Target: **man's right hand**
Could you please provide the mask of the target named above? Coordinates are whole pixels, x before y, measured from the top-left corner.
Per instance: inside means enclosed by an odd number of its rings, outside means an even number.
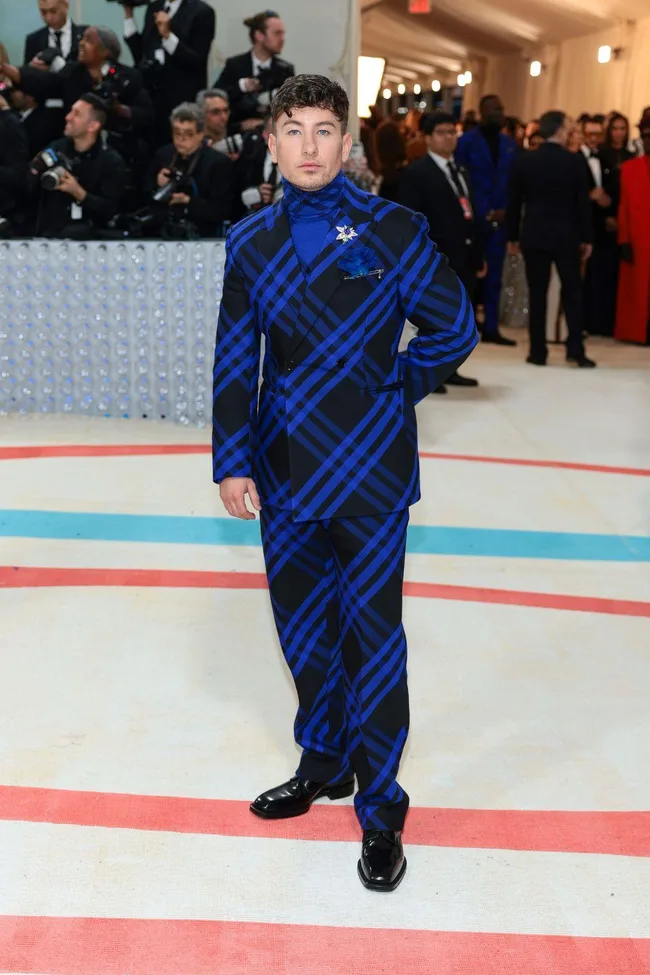
[[[274,190],[271,184],[267,183],[263,183],[258,187],[260,194],[262,203],[266,205],[272,202]]]
[[[134,13],[134,9],[132,6],[124,5],[124,11],[125,19],[130,19],[132,18]]]
[[[163,187],[169,183],[170,170],[164,167],[158,174],[157,179],[157,183],[158,187]]]
[[[246,520],[254,520],[256,516],[247,506],[245,500],[246,494],[256,511],[261,511],[261,504],[255,484],[251,478],[237,477],[227,477],[219,485],[221,499],[227,511],[231,516]]]
[[[249,93],[258,92],[261,86],[259,80],[256,78],[245,78],[244,81],[244,90]]]

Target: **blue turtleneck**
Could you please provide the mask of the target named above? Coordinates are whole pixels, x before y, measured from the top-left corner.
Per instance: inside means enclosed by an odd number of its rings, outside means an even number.
[[[328,232],[333,223],[340,205],[345,183],[344,173],[340,172],[331,183],[319,190],[311,192],[304,191],[283,179],[284,207],[288,214],[294,245],[301,265],[308,271],[321,250]]]

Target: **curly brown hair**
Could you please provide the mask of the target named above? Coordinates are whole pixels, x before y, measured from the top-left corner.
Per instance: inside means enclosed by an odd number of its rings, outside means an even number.
[[[285,113],[291,119],[293,110],[304,108],[319,108],[331,111],[340,122],[343,133],[347,132],[349,113],[349,99],[347,93],[338,83],[320,75],[300,74],[286,80],[276,93],[272,103],[271,110],[274,123]]]

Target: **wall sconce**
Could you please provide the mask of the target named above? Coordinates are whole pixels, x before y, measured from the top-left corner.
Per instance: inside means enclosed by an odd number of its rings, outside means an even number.
[[[604,64],[608,63],[612,60],[618,60],[624,50],[621,47],[613,48],[609,45],[604,45],[599,47],[597,57],[599,63]]]
[[[398,85],[398,94],[402,95],[406,93],[406,88],[405,84],[402,83]]]
[[[384,99],[389,100],[392,96],[392,92],[390,88],[385,88],[383,91],[383,95]]]
[[[432,81],[432,85],[431,85],[433,93],[434,92],[440,92],[441,88],[441,82],[437,79]]]
[[[457,75],[457,83],[460,88],[465,87],[466,83],[466,77],[465,73],[464,73]]]
[[[472,83],[473,77],[472,73],[470,70],[466,70],[465,73],[465,81],[466,85],[468,85]]]

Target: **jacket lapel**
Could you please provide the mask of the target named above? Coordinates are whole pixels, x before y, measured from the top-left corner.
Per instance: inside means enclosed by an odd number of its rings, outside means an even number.
[[[266,224],[256,235],[255,242],[262,259],[258,281],[251,296],[255,299],[272,288],[275,292],[273,302],[265,306],[265,323],[269,332],[274,331],[274,338],[287,359],[290,354],[296,326],[301,317],[307,282],[294,247],[288,216],[280,202],[269,208]]]

